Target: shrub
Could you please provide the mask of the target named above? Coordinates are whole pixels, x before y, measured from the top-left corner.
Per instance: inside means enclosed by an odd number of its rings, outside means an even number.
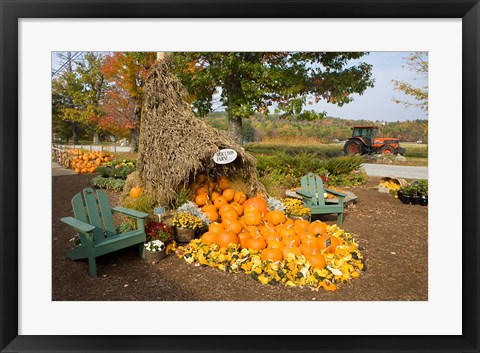
[[[124,190],[123,189],[125,182],[123,179],[118,179],[111,177],[106,178],[101,176],[96,176],[98,177],[93,178],[91,182],[94,187],[111,190],[118,191]]]
[[[135,210],[149,214],[149,219],[154,219],[157,217],[153,214],[153,210],[155,206],[155,201],[154,197],[147,194],[143,194],[136,198],[133,198],[128,196],[124,199],[123,203],[123,207]]]

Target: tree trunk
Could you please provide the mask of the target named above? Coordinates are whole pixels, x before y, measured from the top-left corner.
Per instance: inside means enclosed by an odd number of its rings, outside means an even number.
[[[99,133],[98,132],[94,132],[93,137],[93,145],[99,145],[100,143]]]
[[[237,116],[233,116],[230,114],[228,114],[228,131],[227,133],[230,138],[234,141],[240,145],[242,145],[242,118]]]
[[[141,116],[141,109],[136,103],[136,106],[134,110],[134,127],[130,130],[131,134],[130,139],[130,144],[132,148],[132,152],[136,152],[138,151],[139,141],[140,132]]]
[[[72,130],[72,134],[73,144],[76,145],[78,144],[78,130],[76,122],[72,122],[72,126],[71,124]]]

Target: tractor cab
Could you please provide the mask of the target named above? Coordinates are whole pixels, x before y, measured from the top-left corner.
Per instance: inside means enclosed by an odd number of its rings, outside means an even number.
[[[352,128],[353,132],[352,137],[360,138],[364,140],[365,145],[369,146],[373,145],[373,141],[375,137],[378,137],[378,127],[366,126],[358,126]]]

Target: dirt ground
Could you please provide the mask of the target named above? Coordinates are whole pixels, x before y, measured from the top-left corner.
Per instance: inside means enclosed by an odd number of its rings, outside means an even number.
[[[263,285],[242,273],[234,274],[203,267],[194,267],[171,253],[158,264],[152,265],[139,258],[135,249],[129,248],[97,258],[98,278],[91,278],[88,274],[87,260],[73,261],[67,258],[67,250],[73,246],[71,240],[75,234],[73,230],[61,222],[59,218],[72,215],[71,198],[85,187],[90,185],[91,175],[53,176],[52,245],[53,252],[52,265],[52,300],[59,301],[101,300],[120,301],[309,301],[428,301],[428,207],[405,205],[388,194],[380,193],[372,187],[378,184],[380,178],[370,178],[367,184],[350,189],[358,196],[358,201],[346,208],[343,229],[354,234],[366,260],[367,270],[359,277],[339,286],[335,292],[313,291],[309,288],[290,288],[280,285]],[[112,207],[119,203],[119,193],[108,192]],[[322,216],[321,220],[334,223],[336,217]]]

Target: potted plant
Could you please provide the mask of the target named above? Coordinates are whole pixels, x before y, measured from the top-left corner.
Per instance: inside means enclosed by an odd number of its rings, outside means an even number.
[[[161,240],[155,239],[157,240],[151,240],[144,244],[146,252],[145,253],[145,258],[147,262],[152,263],[158,263],[164,257],[165,253],[165,245]]]
[[[306,207],[304,207],[303,202],[302,200],[293,198],[283,198],[282,202],[285,208],[285,212],[290,218],[295,219],[304,219],[309,220],[311,216],[311,209]]]
[[[146,230],[147,241],[154,240],[158,240],[162,241],[166,245],[173,240],[173,229],[162,222],[155,221],[151,221],[146,224],[145,230]]]
[[[188,212],[178,212],[174,217],[172,221],[172,225],[175,226],[175,240],[179,242],[188,242],[194,238],[196,229],[202,228],[203,224],[202,220],[198,217]]]
[[[408,204],[410,203],[410,199],[412,192],[411,186],[409,185],[402,187],[399,191],[399,198],[403,204]]]
[[[428,181],[426,180],[420,180],[419,183],[419,192],[420,196],[419,203],[420,205],[424,206],[428,205]]]
[[[410,198],[410,202],[414,205],[418,205],[419,203],[420,196],[419,193],[419,186],[418,182],[414,182],[409,186],[411,187]]]

